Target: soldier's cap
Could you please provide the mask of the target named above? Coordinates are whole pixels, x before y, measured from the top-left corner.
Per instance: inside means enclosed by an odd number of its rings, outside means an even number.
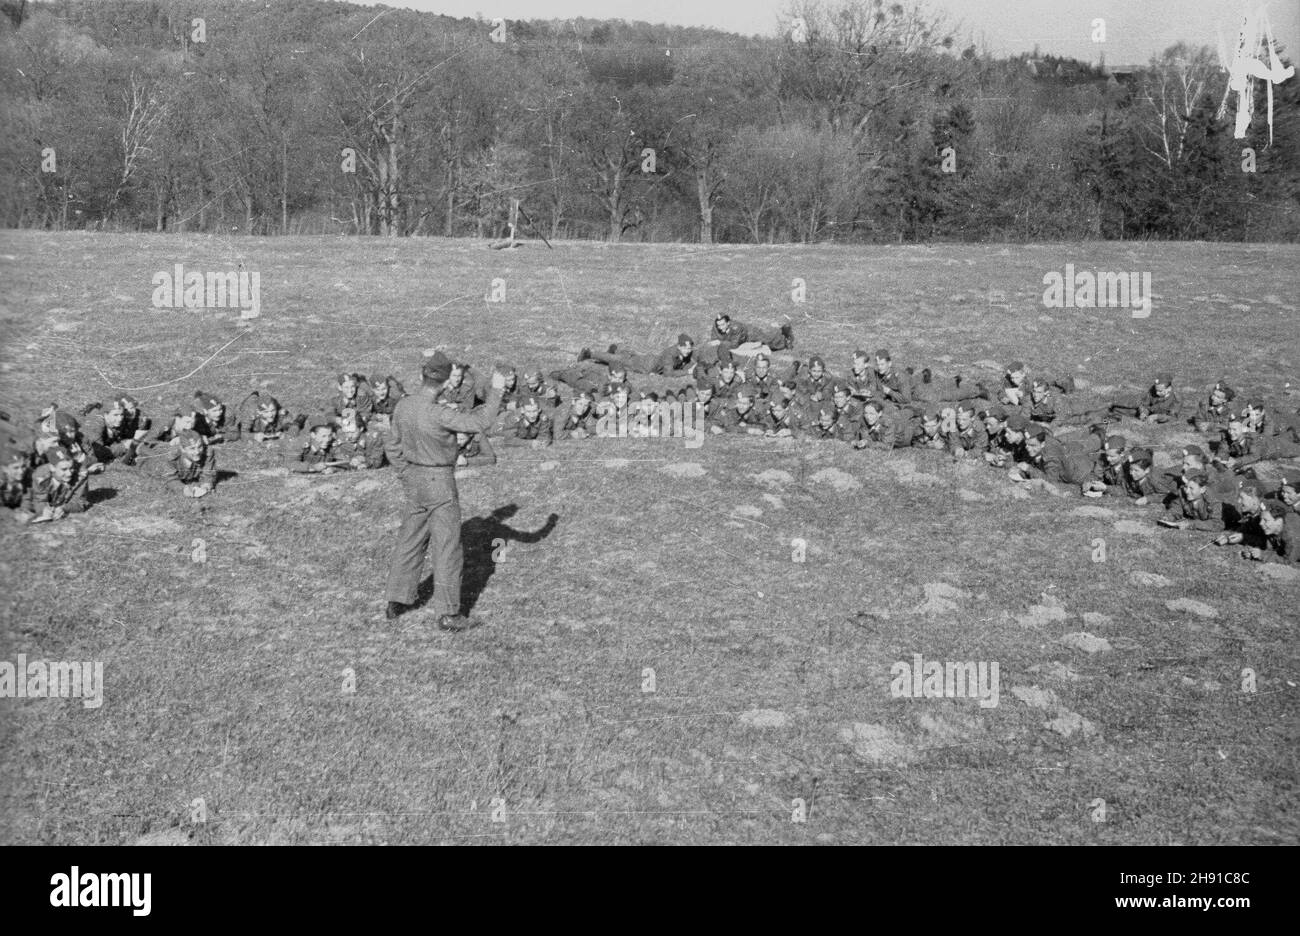
[[[820,355],[814,355],[809,358],[808,364],[809,370],[815,365],[821,365],[824,370],[825,366],[824,361]]]
[[[722,347],[718,352],[718,362],[722,367],[735,366],[733,356],[730,350]]]
[[[1227,401],[1232,401],[1235,397],[1236,394],[1234,389],[1223,380],[1221,380],[1216,383],[1212,389],[1218,389],[1222,391]]]
[[[1246,420],[1246,416],[1244,412],[1238,411],[1232,411],[1227,414],[1227,419],[1229,423],[1244,423]]]
[[[593,400],[593,395],[588,389],[580,389],[573,399],[585,399],[589,401]]]
[[[772,397],[768,399],[768,404],[770,409],[778,409],[785,410],[790,406],[789,402],[782,398],[778,397]]]
[[[1031,423],[1029,419],[1019,412],[1013,412],[1005,416],[1006,428],[1014,431],[1027,432],[1031,429]]]
[[[520,401],[520,406],[523,407],[532,406],[540,408],[540,403],[536,396],[530,395],[523,397]]]
[[[1049,381],[1044,377],[1039,376],[1032,379],[1031,384],[1034,387],[1045,387],[1049,386]]]
[[[1289,487],[1293,489],[1300,487],[1300,469],[1283,469],[1280,484],[1283,487]]]
[[[1050,429],[1044,426],[1038,426],[1035,430],[1027,432],[1027,439],[1031,439],[1040,442],[1044,442],[1053,436]]]
[[[677,345],[694,344],[693,339],[685,333],[680,333],[677,339]]]
[[[115,398],[115,403],[120,406],[125,407],[134,407],[138,406],[138,401],[132,396],[128,394],[124,394]]]
[[[44,457],[46,463],[52,465],[63,462],[73,462],[73,457],[68,449],[61,445],[55,445],[46,450]]]
[[[1108,450],[1121,451],[1127,446],[1128,440],[1123,435],[1113,435],[1106,438],[1104,442],[1104,448]]]
[[[224,405],[215,396],[201,391],[196,391],[193,398],[196,409],[204,411]]]
[[[1238,488],[1239,492],[1248,493],[1258,498],[1263,498],[1267,492],[1265,485],[1257,479],[1246,479],[1239,482]]]
[[[539,365],[530,365],[525,370],[523,374],[526,381],[530,381],[533,378],[541,378],[542,372]]]
[[[715,387],[711,384],[706,383],[701,385],[697,388],[697,394],[706,392],[711,393],[715,392]]]
[[[1206,456],[1204,451],[1198,446],[1194,445],[1190,445],[1183,448],[1182,452],[1185,457],[1189,455],[1199,459],[1204,460]]]
[[[1156,384],[1168,386],[1173,384],[1173,373],[1166,371],[1161,371],[1156,374],[1155,379]]]
[[[780,384],[783,389],[794,390],[798,390],[798,384],[796,380],[792,379],[788,379]]]
[[[1007,414],[1004,408],[999,404],[994,404],[980,409],[977,415],[982,419],[994,418],[1000,421],[1007,419]]]
[[[846,385],[836,383],[832,388],[832,395],[845,394],[850,394],[850,388]]]
[[[879,412],[883,412],[884,406],[884,402],[874,396],[865,402],[864,409],[870,409]]]
[[[1135,448],[1130,453],[1129,459],[1130,463],[1143,467],[1151,468],[1154,456],[1152,450],[1148,448]]]
[[[956,402],[955,410],[960,412],[962,411],[970,413],[974,413],[976,409],[976,405],[971,400],[964,400]]]
[[[1022,361],[1014,360],[1007,366],[1006,373],[1024,372],[1026,368]]]
[[[818,412],[818,419],[829,419],[833,416],[832,412],[825,408],[821,408]]]
[[[760,353],[754,357],[754,363],[756,364],[761,361],[766,363],[770,363],[770,357],[766,354]]]
[[[875,356],[880,359],[892,360],[892,354],[888,348],[881,348],[876,351]]]
[[[737,400],[744,399],[752,401],[753,399],[753,394],[746,389],[742,388],[736,392],[735,396]]]
[[[923,421],[930,421],[939,422],[941,419],[941,415],[937,409],[928,409],[923,412],[922,417]]]
[[[1262,411],[1265,407],[1265,403],[1262,397],[1253,397],[1245,405],[1254,410],[1258,410]]]
[[[202,446],[206,444],[206,438],[200,433],[192,429],[182,430],[182,431],[175,436],[175,441],[179,447],[189,447],[197,444]]]
[[[310,418],[307,423],[306,428],[310,431],[324,427],[333,428],[335,424],[335,418],[333,414],[325,413],[321,413]]]
[[[1193,482],[1203,487],[1207,487],[1209,483],[1209,479],[1206,473],[1198,471],[1183,475],[1181,480],[1185,483],[1189,482]]]
[[[659,395],[655,392],[650,392],[644,395],[643,399],[648,402],[657,403],[659,400]]]
[[[719,312],[715,317],[715,321],[721,321],[723,320],[730,321],[730,315],[725,312]]]
[[[422,360],[421,373],[424,380],[431,383],[440,383],[445,382],[450,378],[453,362],[441,351],[436,351],[431,355],[427,356]]]

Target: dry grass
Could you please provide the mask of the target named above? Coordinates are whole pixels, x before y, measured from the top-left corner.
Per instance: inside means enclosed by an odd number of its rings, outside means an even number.
[[[418,614],[386,626],[381,591],[401,494],[390,472],[292,480],[249,442],[221,454],[231,476],[204,502],[169,501],[141,472],[114,468],[95,485],[108,491],[88,514],[34,532],[3,529],[3,658],[104,660],[106,704],[94,711],[70,701],[3,700],[0,837],[15,843],[122,843],[158,835],[205,843],[655,842],[1296,843],[1298,582],[1274,579],[1185,533],[1148,530],[1151,513],[1107,500],[1113,516],[1072,512],[1087,501],[1016,495],[997,473],[924,453],[881,455],[712,436],[696,451],[668,441],[598,440],[513,452],[461,482],[472,579],[487,627],[452,637]],[[790,314],[804,354],[821,351],[837,370],[855,347],[890,346],[901,362],[988,377],[1012,357],[1100,388],[1138,384],[1167,364],[1196,392],[1221,374],[1278,393],[1298,372],[1293,248],[1186,244],[836,249],[576,245],[497,252],[466,242],[4,234],[2,407],[26,416],[51,399],[70,405],[184,375],[239,331],[237,314],[151,310],[151,274],[172,268],[260,270],[263,312],[250,331],[191,379],[136,393],[154,414],[203,387],[233,402],[262,386],[298,410],[327,397],[337,371],[392,372],[413,385],[419,348],[442,343],[477,361],[559,366],[583,344],[660,348],[684,328],[699,337],[720,307],[756,325]],[[1042,310],[1041,276],[1072,261],[1079,269],[1152,270],[1157,299],[1149,320],[1122,311]],[[931,660],[1000,662],[1001,704],[891,698],[889,665],[916,652]],[[506,533],[481,518],[512,503],[511,531],[535,532],[556,512],[554,531],[491,562],[492,542]],[[1111,645],[1092,654],[1060,639],[1083,631]],[[491,278],[507,280],[507,302],[484,302]],[[807,280],[808,303],[790,303],[791,278]],[[1258,693],[1239,692],[1243,667],[1258,672]],[[209,821],[190,826],[191,801],[202,797]],[[807,562],[791,562],[791,539],[807,540]],[[1107,562],[1090,561],[1094,538],[1107,539]],[[190,561],[194,538],[206,540],[207,563]],[[1088,804],[1104,798],[1108,821],[1094,823]],[[808,822],[791,822],[794,799],[809,804]],[[1212,606],[1214,618],[1187,610],[1179,598]],[[1128,435],[1173,442],[1175,429]],[[1007,293],[1009,309],[988,304],[989,290]]]

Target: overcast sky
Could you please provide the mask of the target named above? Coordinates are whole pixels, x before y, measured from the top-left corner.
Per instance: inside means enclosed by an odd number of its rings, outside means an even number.
[[[1102,50],[1109,64],[1140,64],[1178,40],[1217,47],[1219,33],[1227,45],[1235,39],[1245,5],[1243,0],[927,0],[926,7],[961,25],[960,35],[997,54],[1031,51],[1037,44],[1043,51],[1096,62]],[[561,19],[571,17],[635,20],[713,27],[746,35],[774,35],[789,0],[408,0],[386,4],[458,16],[517,19]],[[1251,0],[1251,7],[1265,6],[1278,42],[1285,45],[1293,62],[1300,47],[1300,0]],[[1092,19],[1106,19],[1106,44],[1094,44],[1090,38]]]

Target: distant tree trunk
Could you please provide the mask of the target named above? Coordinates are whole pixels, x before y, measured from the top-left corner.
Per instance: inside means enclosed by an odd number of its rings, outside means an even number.
[[[699,234],[701,244],[711,244],[713,240],[713,213],[711,185],[709,183],[707,167],[697,167],[695,174],[696,180],[697,197],[699,205],[700,221]]]

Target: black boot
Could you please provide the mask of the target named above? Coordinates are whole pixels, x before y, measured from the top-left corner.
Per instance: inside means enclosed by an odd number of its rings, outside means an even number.
[[[580,362],[591,359],[591,350],[587,347],[583,347],[578,354],[578,361]]]
[[[616,354],[618,350],[618,347],[616,343],[613,343],[609,345],[607,353],[611,355]]]
[[[409,609],[408,605],[399,602],[389,601],[386,608],[385,617],[388,620],[393,620]]]

